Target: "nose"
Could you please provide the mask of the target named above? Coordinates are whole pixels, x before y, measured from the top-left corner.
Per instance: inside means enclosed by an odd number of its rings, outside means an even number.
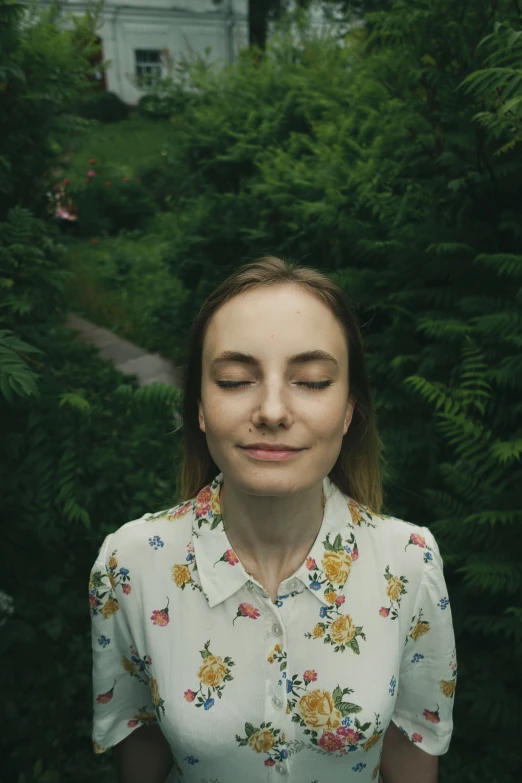
[[[277,426],[282,423],[288,425],[292,419],[290,396],[288,389],[285,388],[283,384],[277,381],[271,381],[273,382],[261,384],[255,399],[255,408],[253,416],[254,423],[259,424],[264,424],[273,427]]]

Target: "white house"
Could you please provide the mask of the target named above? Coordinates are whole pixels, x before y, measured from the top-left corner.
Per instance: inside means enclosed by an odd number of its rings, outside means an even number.
[[[102,44],[103,61],[111,61],[103,79],[106,89],[117,94],[122,100],[135,106],[143,92],[143,85],[149,75],[166,74],[164,53],[173,60],[193,54],[206,55],[213,63],[233,62],[242,47],[248,45],[248,0],[222,0],[217,3],[212,0],[152,0],[148,2],[137,0],[106,0],[102,13],[98,35]],[[64,13],[84,14],[90,3],[65,0],[62,7]]]

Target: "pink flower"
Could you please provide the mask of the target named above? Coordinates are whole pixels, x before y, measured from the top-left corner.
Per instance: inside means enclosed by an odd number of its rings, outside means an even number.
[[[359,555],[358,550],[359,549],[355,548],[354,549],[352,552],[351,557],[353,562],[357,560]]]
[[[105,182],[106,187],[107,186],[111,186],[112,184],[113,183],[109,180]]]
[[[268,767],[271,767],[275,765],[275,760],[269,758],[264,761],[264,765]]]
[[[96,172],[92,169],[87,172],[87,177],[94,177],[96,176]]]
[[[138,720],[133,720],[135,719],[127,721],[127,725],[128,727],[133,728],[137,726],[139,722]]]
[[[430,722],[434,723],[436,724],[440,722],[438,711],[431,711],[427,709],[426,708],[423,712],[424,717]]]
[[[413,742],[417,742],[419,743],[423,741],[423,736],[418,733],[413,733],[411,736],[411,738]]]
[[[241,603],[238,608],[243,616],[249,617],[253,619],[257,619],[260,615],[259,610],[248,603]]]
[[[318,742],[318,745],[328,752],[334,752],[343,748],[344,744],[342,737],[338,736],[332,732],[324,732]]]
[[[348,744],[353,745],[357,744],[360,738],[360,734],[352,728],[347,728],[341,725],[336,731],[337,735],[344,738],[344,739]]]
[[[101,704],[105,704],[111,701],[113,697],[113,689],[111,689],[111,690],[103,694],[98,695],[96,699],[96,702]]]
[[[186,701],[190,702],[194,701],[196,694],[196,693],[189,689],[184,692],[184,697]]]
[[[389,608],[381,607],[380,611],[379,609],[379,614],[383,617],[388,617],[390,612]]]
[[[231,565],[235,565],[239,562],[239,560],[237,556],[231,548],[224,553],[225,560]]]
[[[95,595],[91,594],[89,596],[90,605],[94,608],[98,607],[97,606],[97,599]]]
[[[335,600],[335,604],[338,606],[343,604],[345,601],[346,600],[344,595],[339,595]]]
[[[313,670],[306,670],[303,675],[303,680],[307,683],[313,682],[317,680],[317,673]]]
[[[415,533],[413,533],[410,537],[410,542],[415,544],[422,548],[425,548],[426,544],[425,538],[420,535]]]
[[[70,180],[68,178],[64,178],[63,181],[63,185],[68,186],[70,184]]]
[[[154,625],[162,626],[166,626],[169,622],[169,617],[167,612],[158,610],[154,610],[150,619],[151,619]]]
[[[129,584],[125,584],[122,588],[124,594],[128,595],[131,591],[131,585]]]
[[[95,158],[90,158],[88,162],[89,162],[90,165],[96,165],[97,161]]]
[[[306,566],[307,569],[311,571],[316,569],[317,565],[315,559],[308,557],[305,562]]]
[[[96,238],[91,238],[91,244],[96,244],[100,241]]]

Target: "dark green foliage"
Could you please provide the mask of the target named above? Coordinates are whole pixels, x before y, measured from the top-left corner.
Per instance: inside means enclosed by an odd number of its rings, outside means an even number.
[[[0,623],[1,689],[0,778],[7,783],[90,783],[94,780],[110,783],[116,776],[111,755],[96,757],[91,747],[92,695],[88,582],[90,569],[105,535],[146,510],[169,506],[176,494],[174,465],[179,459],[173,407],[179,407],[179,391],[159,384],[139,390],[134,379],[122,376],[63,326],[67,305],[64,286],[70,275],[62,269],[62,249],[46,222],[36,217],[23,204],[45,205],[45,184],[53,158],[52,129],[60,125],[63,107],[82,88],[85,64],[79,50],[75,61],[69,33],[61,32],[50,17],[30,19],[22,37],[15,5],[0,1],[1,88],[9,103],[0,121],[10,134],[1,138],[2,196],[13,208],[0,210],[0,469],[1,500]],[[62,87],[61,61],[68,61],[72,86]],[[83,20],[85,38],[92,34],[93,18]],[[20,173],[17,168],[20,156],[27,155]],[[42,128],[35,124],[41,110]]]
[[[139,228],[154,214],[155,204],[149,191],[138,180],[126,178],[107,179],[99,173],[77,191],[72,190],[72,199],[78,211],[79,216],[75,230],[77,235],[87,237],[100,236],[106,234],[115,234],[123,230],[131,230]]]
[[[86,119],[96,120],[105,124],[119,122],[127,118],[131,110],[129,106],[125,103],[114,93],[103,90],[97,90],[84,95],[74,103],[73,110],[77,115]]]

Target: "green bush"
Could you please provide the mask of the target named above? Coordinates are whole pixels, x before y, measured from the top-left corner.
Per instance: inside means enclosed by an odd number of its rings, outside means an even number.
[[[86,119],[96,120],[105,124],[120,122],[128,117],[131,110],[131,107],[125,103],[114,93],[103,90],[98,90],[82,96],[73,106],[73,110],[77,115]]]
[[[95,177],[86,178],[90,180],[78,191],[72,190],[72,200],[78,211],[78,218],[75,228],[77,236],[92,237],[108,234],[115,234],[123,230],[132,230],[144,225],[154,214],[156,208],[152,196],[139,180],[127,178],[107,179],[98,173]]]

